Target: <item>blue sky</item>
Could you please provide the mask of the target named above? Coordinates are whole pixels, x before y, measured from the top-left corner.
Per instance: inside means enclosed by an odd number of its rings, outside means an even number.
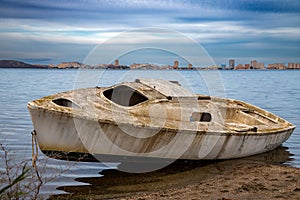
[[[265,64],[279,62],[300,62],[300,1],[296,0],[202,0],[188,0],[184,1],[170,0],[166,1],[160,0],[145,1],[141,0],[114,1],[110,0],[77,0],[46,0],[42,1],[20,0],[0,1],[0,59],[14,59],[34,63],[58,63],[64,61],[84,61],[89,52],[96,46],[125,31],[129,31],[146,27],[153,27],[174,30],[190,38],[203,47],[217,64],[223,63],[228,64],[228,59],[233,58],[239,63],[249,63],[253,58]],[[152,63],[173,64],[165,60],[158,61],[154,53],[151,57]],[[133,38],[127,38],[124,44],[135,42]],[[134,61],[124,59],[122,63],[129,64]],[[149,58],[144,62],[149,62]]]

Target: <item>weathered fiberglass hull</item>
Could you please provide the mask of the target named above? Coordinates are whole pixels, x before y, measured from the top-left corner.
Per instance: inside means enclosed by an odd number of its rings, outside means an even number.
[[[57,158],[57,155],[72,155],[82,160],[91,160],[90,156],[81,156],[85,154],[94,156],[99,160],[107,158],[117,161],[121,158],[137,158],[182,159],[196,160],[203,159],[227,159],[248,156],[261,153],[275,149],[288,139],[296,126],[273,114],[249,104],[240,101],[196,95],[192,98],[180,97],[156,97],[152,102],[150,96],[145,95],[148,99],[143,103],[128,107],[120,106],[113,102],[109,102],[112,98],[110,93],[109,99],[105,99],[107,88],[89,88],[57,94],[27,103],[30,112],[38,143],[42,152]],[[133,85],[127,85],[134,89],[151,85],[146,80],[144,85],[137,87]],[[143,93],[149,89],[143,88],[138,92]],[[159,108],[154,108],[157,104],[161,104]],[[147,119],[147,113],[152,116]],[[90,108],[84,108],[92,105]]]

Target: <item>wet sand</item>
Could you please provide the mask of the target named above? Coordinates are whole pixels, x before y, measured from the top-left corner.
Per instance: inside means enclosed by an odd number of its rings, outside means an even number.
[[[100,172],[105,176],[96,178],[80,178],[75,180],[91,184],[87,186],[68,186],[57,188],[71,193],[53,196],[49,199],[300,199],[300,169],[279,164],[289,159],[289,154],[284,147],[265,154],[239,159],[220,161],[177,162],[167,167],[153,172],[137,174],[131,173],[127,173],[116,170],[107,170]]]
[[[176,186],[172,188],[164,189],[154,192],[138,194],[124,197],[119,199],[296,199],[300,199],[300,169],[288,167],[272,165],[266,165],[251,163],[240,163],[232,165],[229,169],[227,163],[219,163],[216,167],[216,173],[204,178],[196,176],[192,183],[184,185]]]

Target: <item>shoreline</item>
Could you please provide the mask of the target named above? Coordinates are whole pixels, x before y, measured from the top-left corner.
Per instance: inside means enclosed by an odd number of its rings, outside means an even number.
[[[240,163],[228,168],[225,163],[216,165],[216,173],[209,177],[203,179],[195,178],[197,180],[193,183],[157,191],[145,192],[143,193],[130,195],[118,198],[119,199],[133,200],[142,199],[296,199],[300,199],[300,169],[287,166],[285,166],[252,163]]]
[[[77,61],[69,62],[63,62],[57,65],[53,64],[31,64],[20,61],[14,60],[0,60],[0,68],[14,68],[23,69],[21,68],[27,69],[31,68],[32,69],[100,69],[107,70],[105,69],[112,70],[185,70],[222,70],[226,71],[237,70],[247,71],[258,70],[300,70],[300,63],[290,63],[286,67],[283,63],[280,67],[276,67],[277,64],[272,64],[275,66],[269,67],[249,67],[241,67],[242,64],[230,68],[226,68],[219,66],[215,65],[211,66],[194,66],[190,63],[187,67],[185,66],[179,66],[177,61],[174,62],[174,66],[168,65],[160,65],[148,63],[144,63],[138,64],[134,63],[130,65],[120,65],[117,59],[114,64],[102,64],[90,65],[81,63]]]
[[[217,69],[199,68],[187,69],[183,68],[173,69],[131,69],[122,69],[102,68],[61,68],[41,67],[1,67],[0,65],[0,69],[33,69],[52,70],[98,70],[123,71],[299,71],[300,69],[224,69],[226,70],[221,69]]]
[[[84,198],[93,199],[131,199],[135,200],[140,199],[300,199],[300,168],[283,165],[281,164],[289,159],[289,154],[284,147],[280,148],[264,154],[238,159],[215,161],[203,161],[183,163],[174,163],[160,170],[142,174],[127,173],[111,169],[100,172],[103,177],[91,178],[78,178],[75,180],[90,184],[86,186],[65,186],[56,188],[70,194],[53,195],[50,199],[80,199]]]

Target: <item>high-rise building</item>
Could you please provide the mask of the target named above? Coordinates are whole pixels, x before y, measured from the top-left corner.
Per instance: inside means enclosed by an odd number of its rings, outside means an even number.
[[[257,61],[255,60],[251,60],[250,63],[250,69],[255,69],[257,64]]]
[[[264,64],[265,63],[260,63],[255,60],[252,60],[250,63],[250,68],[253,69],[265,69]]]
[[[119,61],[120,60],[116,59],[114,65],[115,66],[119,66]]]
[[[279,69],[283,70],[286,69],[286,65],[285,67],[284,63],[274,63],[272,64],[268,64],[268,69]]]
[[[174,62],[174,66],[173,67],[174,69],[178,69],[179,63],[176,59]]]
[[[229,62],[229,67],[230,69],[234,69],[235,65],[235,60],[234,59],[230,59]]]
[[[300,69],[300,63],[288,63],[288,65],[287,69]]]

